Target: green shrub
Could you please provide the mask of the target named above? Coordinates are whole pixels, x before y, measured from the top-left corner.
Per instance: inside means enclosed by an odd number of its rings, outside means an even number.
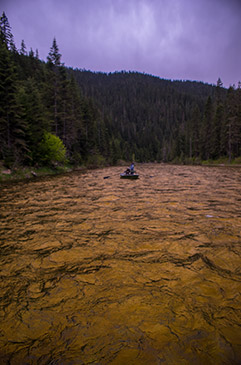
[[[40,144],[41,161],[45,164],[50,165],[54,165],[57,163],[65,163],[67,162],[66,155],[66,149],[61,139],[58,137],[48,132],[45,132],[42,140]]]

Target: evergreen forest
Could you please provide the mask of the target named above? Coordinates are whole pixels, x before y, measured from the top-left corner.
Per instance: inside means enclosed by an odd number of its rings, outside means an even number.
[[[241,152],[241,83],[225,89],[220,78],[215,86],[199,82],[166,80],[147,74],[132,72],[101,73],[65,67],[61,60],[61,56],[55,37],[45,61],[39,59],[38,50],[27,50],[23,39],[20,50],[16,48],[7,15],[3,13],[0,19],[0,161],[7,169],[22,166],[54,166],[68,164],[76,166],[87,166],[112,165],[120,161],[153,162],[198,163],[203,161],[225,159],[229,161],[240,160]]]

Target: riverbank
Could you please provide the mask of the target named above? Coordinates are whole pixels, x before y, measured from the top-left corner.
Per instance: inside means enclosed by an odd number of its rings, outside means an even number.
[[[65,166],[47,167],[41,167],[37,168],[31,167],[21,167],[9,169],[0,164],[0,183],[13,182],[38,178],[39,177],[62,174],[74,171],[85,171],[98,168],[103,168],[108,167],[111,165],[103,164],[99,165],[97,164],[93,164],[74,166],[69,165]],[[200,161],[197,165],[204,166],[220,166],[241,167],[241,156],[229,163],[228,159]],[[116,165],[121,167],[122,166],[128,166],[129,162],[124,161],[120,160]],[[169,164],[182,165],[184,164],[182,163],[175,161],[169,163]],[[186,163],[183,165],[194,165],[191,163]]]
[[[111,164],[103,163],[99,164],[93,163],[89,163],[85,165],[71,165],[51,167],[41,167],[37,168],[31,167],[19,167],[11,169],[6,168],[3,164],[0,163],[0,183],[14,182],[33,179],[46,176],[57,175],[67,173],[74,171],[85,171],[94,169],[98,168],[102,168],[109,167]],[[121,160],[116,164],[119,166],[128,166],[129,162],[126,162]]]
[[[23,167],[19,168],[11,169],[1,168],[0,173],[0,183],[3,182],[8,182],[17,181],[34,178],[42,176],[53,175],[61,173],[70,171],[70,169],[64,167],[53,169],[45,167],[41,168],[38,168]]]

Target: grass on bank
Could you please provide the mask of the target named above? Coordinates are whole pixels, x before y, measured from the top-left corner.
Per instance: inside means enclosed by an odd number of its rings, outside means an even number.
[[[237,165],[241,165],[241,156],[234,159],[229,162],[229,159],[225,157],[217,159],[218,160],[210,160],[202,161],[202,165],[221,165],[230,166]]]
[[[25,167],[21,166],[11,169],[11,170],[4,166],[0,160],[0,182],[17,181],[32,179],[39,177],[52,175],[56,175],[68,172],[75,170],[83,170],[106,167],[111,165],[105,160],[103,156],[97,155],[92,155],[83,163],[77,165],[73,165],[69,164],[52,166],[53,167],[46,166],[34,168],[35,167]],[[170,163],[172,164],[185,165],[192,165],[215,166],[241,166],[241,156],[236,158],[229,163],[228,158],[220,158],[217,160],[208,160],[204,161],[197,159],[188,158],[184,161],[180,159],[176,159]],[[129,162],[124,161],[120,160],[121,161],[117,161],[116,165],[121,166],[128,166]]]
[[[77,163],[71,164],[70,162],[49,164],[45,166],[37,167],[16,166],[12,167],[6,166],[4,165],[3,161],[0,161],[0,182],[17,181],[29,179],[38,177],[61,174],[75,170],[82,170],[98,168],[110,166],[110,162],[105,159],[102,155],[98,154],[94,154],[90,156],[84,161],[80,159]],[[120,165],[122,165],[122,161],[120,161]]]
[[[26,167],[18,167],[11,170],[6,168],[0,170],[0,182],[17,181],[34,178],[42,176],[54,175],[59,174],[70,171],[71,170],[69,167],[65,166],[59,166],[55,168],[45,167],[36,168]]]
[[[229,158],[225,157],[222,157],[218,159],[214,160],[210,159],[206,160],[201,160],[198,156],[197,158],[179,157],[175,158],[174,160],[170,162],[171,164],[184,165],[198,165],[211,166],[236,166],[241,165],[241,156],[229,161]]]

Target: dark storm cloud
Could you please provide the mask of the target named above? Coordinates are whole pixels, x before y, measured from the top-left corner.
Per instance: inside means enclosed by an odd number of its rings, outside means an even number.
[[[17,0],[9,0],[1,3],[1,10],[5,10],[10,22],[18,48],[23,38],[28,48],[39,49],[40,57],[46,59],[54,36],[57,40],[64,63],[69,66],[107,72],[118,70],[134,70],[153,74],[164,78],[200,80],[206,82],[215,83],[220,76],[226,86],[238,82],[241,78],[240,58],[241,54],[240,36],[241,32],[241,5],[240,0],[80,0]]]

